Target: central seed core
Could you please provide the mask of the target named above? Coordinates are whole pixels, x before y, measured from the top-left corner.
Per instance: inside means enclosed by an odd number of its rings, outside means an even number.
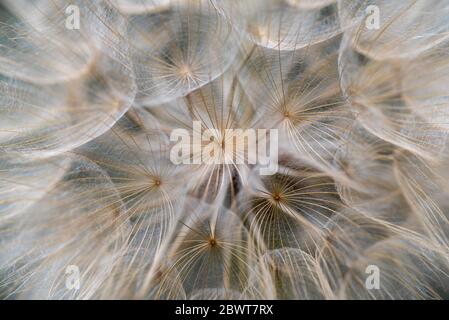
[[[210,238],[209,240],[209,244],[212,248],[213,247],[216,245],[216,240],[214,238]]]
[[[192,73],[192,72],[189,66],[187,65],[182,65],[179,69],[179,71],[178,71],[181,77],[186,78],[187,78],[191,77]]]

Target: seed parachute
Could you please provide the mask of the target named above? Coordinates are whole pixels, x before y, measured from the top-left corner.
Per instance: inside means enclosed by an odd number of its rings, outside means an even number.
[[[2,0],[0,4],[0,299],[184,299],[203,300],[336,299],[449,299],[449,1],[439,0]],[[179,313],[207,315],[209,310],[182,306]]]

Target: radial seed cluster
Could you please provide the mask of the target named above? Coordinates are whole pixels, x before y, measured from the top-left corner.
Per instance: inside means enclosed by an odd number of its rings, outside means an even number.
[[[449,2],[445,0],[3,0],[0,4],[0,299],[449,299]],[[257,149],[266,141],[268,151],[276,151],[276,173],[261,174],[262,164],[229,148],[228,129],[246,143],[242,151],[251,149],[248,132],[264,130],[277,133],[268,140],[256,135]],[[200,151],[173,162],[173,132],[188,132],[193,136],[199,122],[201,131],[209,130],[216,135],[209,141],[189,139]],[[210,162],[200,161],[206,146],[216,144]]]

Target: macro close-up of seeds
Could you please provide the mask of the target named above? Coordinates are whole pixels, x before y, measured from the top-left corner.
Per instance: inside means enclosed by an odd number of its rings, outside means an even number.
[[[119,300],[449,300],[449,0],[0,0],[0,299],[11,300]]]

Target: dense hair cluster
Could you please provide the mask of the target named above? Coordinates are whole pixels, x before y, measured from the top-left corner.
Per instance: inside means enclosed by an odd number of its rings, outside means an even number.
[[[97,0],[3,0],[0,6],[0,298],[9,299],[449,299],[449,4],[447,0]],[[260,163],[221,160],[235,157],[226,150],[228,129],[261,129],[278,130],[278,165],[276,174],[260,175]],[[219,135],[214,162],[173,163],[171,133],[178,128],[195,133],[194,122]],[[372,289],[366,281],[374,267],[378,272],[379,286]],[[67,282],[73,267],[80,272],[76,289]],[[67,26],[67,19],[79,18],[79,28]],[[379,18],[378,27],[368,21],[376,12]]]

